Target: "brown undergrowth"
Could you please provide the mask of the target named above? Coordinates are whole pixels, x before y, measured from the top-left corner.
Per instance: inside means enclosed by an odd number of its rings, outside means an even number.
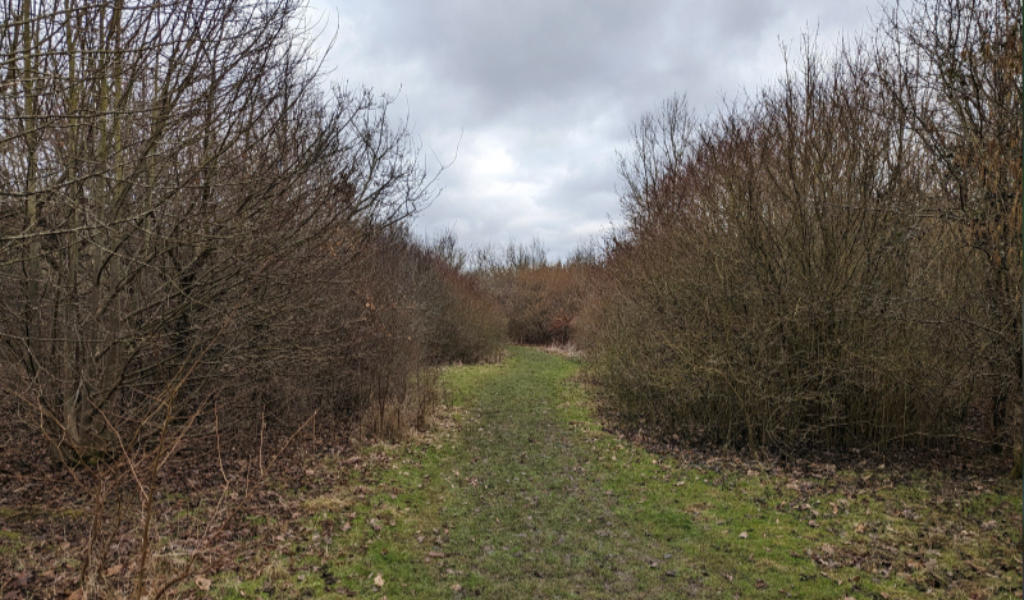
[[[28,435],[24,444],[2,444],[0,457],[0,597],[10,600],[23,598],[186,597],[200,595],[213,575],[244,568],[254,573],[272,566],[268,557],[281,546],[305,533],[294,518],[304,510],[305,498],[322,496],[328,490],[348,485],[350,476],[360,480],[368,460],[356,454],[359,443],[390,433],[406,435],[429,424],[431,406],[404,407],[402,420],[397,418],[390,403],[383,423],[313,417],[296,430],[270,424],[257,435],[239,433],[190,439],[173,456],[165,456],[152,483],[138,481],[135,475],[151,465],[152,454],[72,470],[58,465],[40,467],[38,457],[46,454],[42,441]],[[8,440],[23,437],[6,430],[1,434]]]

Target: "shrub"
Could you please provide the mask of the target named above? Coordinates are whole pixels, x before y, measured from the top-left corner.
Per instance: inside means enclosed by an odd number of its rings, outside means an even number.
[[[269,412],[292,422],[321,407],[348,418],[383,398],[403,398],[420,368],[453,359],[474,360],[494,351],[501,321],[461,275],[412,242],[402,225],[436,192],[405,126],[388,113],[392,98],[361,89],[322,90],[318,63],[297,24],[302,6],[291,1],[206,0],[116,8],[97,3],[22,3],[18,17],[0,25],[0,55],[20,57],[0,66],[0,320],[2,392],[30,403],[39,433],[49,440],[55,458],[74,461],[153,441],[168,417],[183,424],[212,407],[242,429]]]
[[[515,343],[530,344],[567,344],[575,338],[576,317],[582,306],[586,295],[588,277],[595,264],[581,253],[565,262],[548,263],[545,252],[537,241],[530,248],[518,246],[513,242],[506,248],[504,260],[497,259],[485,252],[483,257],[478,257],[476,276],[489,294],[497,300],[508,320],[508,335]]]
[[[846,50],[830,61],[808,48],[799,70],[746,105],[702,124],[693,118],[682,99],[675,98],[634,127],[632,151],[621,159],[627,227],[609,240],[608,270],[598,279],[601,292],[583,318],[590,369],[611,391],[612,401],[622,412],[698,440],[771,451],[791,452],[925,442],[961,432],[975,391],[975,337],[957,321],[982,309],[972,295],[979,277],[980,258],[965,251],[956,226],[934,216],[928,153],[906,135],[906,112],[880,88],[870,53]]]

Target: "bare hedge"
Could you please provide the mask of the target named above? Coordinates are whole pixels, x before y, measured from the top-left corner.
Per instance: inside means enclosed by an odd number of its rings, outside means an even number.
[[[599,279],[600,294],[581,319],[592,372],[606,385],[620,411],[687,439],[783,453],[943,442],[956,439],[1006,440],[1019,420],[1019,402],[1007,413],[1007,398],[1020,396],[1020,65],[1019,10],[974,12],[952,0],[936,18],[953,18],[1004,37],[998,46],[988,39],[959,41],[958,56],[978,52],[971,62],[956,65],[966,77],[1015,78],[997,99],[978,83],[977,118],[1005,125],[1008,130],[963,131],[967,125],[936,111],[971,90],[939,77],[949,71],[916,72],[915,89],[909,92],[907,65],[894,63],[891,36],[871,45],[840,48],[831,56],[808,44],[793,69],[778,83],[715,118],[699,120],[677,96],[633,127],[633,145],[620,159],[626,227],[608,240],[607,269]],[[934,6],[922,4],[892,15],[889,34],[904,35],[904,23],[920,35]],[[976,152],[979,135],[988,135],[989,153]],[[934,130],[941,125],[955,132],[945,137]],[[948,151],[956,154],[956,166],[947,165]],[[937,49],[933,60],[949,59]]]
[[[406,127],[388,114],[392,98],[364,89],[325,86],[302,19],[303,4],[288,0],[210,0],[155,3],[21,2],[7,1],[0,26],[0,361],[5,375],[0,393],[32,408],[25,418],[48,439],[54,457],[76,461],[146,444],[166,428],[218,407],[240,424],[258,420],[274,406],[296,418],[307,408],[354,415],[375,403],[403,401],[421,369],[450,358],[477,359],[499,342],[504,332],[460,278],[409,239],[401,225],[437,192]],[[431,323],[440,317],[457,323],[456,312],[472,313],[484,339],[442,331]]]

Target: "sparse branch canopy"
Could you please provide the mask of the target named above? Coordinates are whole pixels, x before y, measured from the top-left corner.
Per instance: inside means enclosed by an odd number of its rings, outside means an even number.
[[[644,114],[637,123],[630,127],[631,145],[628,152],[618,154],[618,170],[624,189],[620,192],[623,215],[630,222],[632,227],[640,227],[670,213],[674,209],[670,204],[676,186],[682,185],[683,171],[692,155],[696,140],[698,122],[688,105],[685,97],[675,95],[664,101],[658,111]]]

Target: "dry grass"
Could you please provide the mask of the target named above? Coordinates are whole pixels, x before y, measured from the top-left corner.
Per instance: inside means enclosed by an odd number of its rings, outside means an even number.
[[[553,343],[549,345],[540,347],[540,349],[546,352],[560,356],[564,358],[577,359],[582,359],[584,355],[583,351],[572,341],[564,343]]]

